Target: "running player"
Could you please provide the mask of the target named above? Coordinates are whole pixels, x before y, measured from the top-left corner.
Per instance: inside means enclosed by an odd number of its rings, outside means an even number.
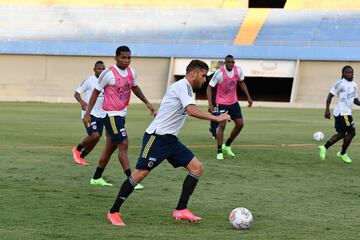
[[[358,94],[357,92],[358,88],[356,82],[353,81],[353,76],[354,72],[352,66],[344,66],[342,70],[342,78],[336,82],[334,86],[331,89],[326,101],[325,118],[330,119],[330,112],[329,108],[331,103],[332,98],[336,95],[338,98],[338,102],[333,112],[334,117],[335,121],[335,128],[337,133],[330,138],[323,146],[319,146],[319,153],[321,161],[326,159],[326,150],[334,144],[341,139],[343,139],[342,147],[340,152],[337,152],[337,157],[346,163],[351,163],[352,161],[350,157],[346,154],[347,149],[350,145],[352,140],[356,134],[355,129],[355,125],[352,116],[352,109],[353,103],[360,106],[360,102],[358,98]]]
[[[114,203],[107,215],[107,219],[111,224],[119,226],[125,226],[120,216],[120,207],[133,191],[135,186],[143,180],[149,173],[165,159],[174,167],[185,167],[189,171],[184,181],[181,195],[177,207],[172,213],[172,217],[177,220],[185,220],[193,222],[201,221],[201,217],[194,215],[187,207],[187,203],[195,188],[203,171],[201,163],[187,147],[180,142],[177,136],[186,119],[186,114],[200,119],[211,120],[219,122],[229,120],[230,116],[226,113],[216,116],[201,111],[195,106],[195,102],[193,98],[193,89],[198,89],[204,84],[208,69],[207,64],[199,60],[192,60],[186,68],[186,74],[184,78],[169,86],[161,103],[158,113],[155,118],[146,130],[143,138],[142,149],[137,162],[136,168],[130,177],[125,180],[121,187]]]
[[[102,134],[103,128],[103,124],[102,120],[106,114],[102,109],[103,99],[103,92],[101,92],[92,110],[90,115],[91,119],[90,126],[85,126],[88,136],[85,137],[77,146],[72,148],[73,156],[75,163],[82,165],[87,165],[85,158],[93,149],[99,141]],[[105,66],[103,61],[97,61],[94,66],[94,71],[95,75],[90,76],[84,80],[76,90],[74,94],[75,99],[78,101],[82,110],[81,117],[83,120],[85,113],[91,95],[98,81],[100,74],[105,70]],[[80,96],[85,92],[84,99]]]

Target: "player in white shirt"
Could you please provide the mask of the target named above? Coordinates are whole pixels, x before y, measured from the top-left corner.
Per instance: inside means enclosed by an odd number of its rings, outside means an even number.
[[[186,168],[189,172],[184,181],[181,195],[177,206],[172,215],[177,220],[184,220],[192,222],[198,222],[202,218],[193,214],[187,208],[188,201],[195,188],[203,170],[201,163],[187,147],[180,142],[177,136],[185,121],[187,114],[200,119],[211,120],[219,122],[229,120],[230,116],[226,113],[219,116],[214,116],[209,113],[205,113],[201,111],[195,106],[195,102],[193,98],[193,89],[199,89],[205,82],[208,69],[207,64],[199,60],[192,60],[187,67],[185,78],[169,86],[161,103],[157,114],[155,118],[146,130],[143,138],[142,147],[137,163],[136,168],[130,177],[126,179],[120,188],[118,195],[112,207],[108,213],[107,218],[111,224],[119,226],[125,226],[120,216],[120,207],[133,191],[135,186],[140,182],[157,166],[165,159],[175,168],[181,166]]]
[[[77,146],[72,148],[73,156],[75,163],[82,165],[87,165],[85,158],[94,148],[100,139],[103,129],[103,124],[102,120],[106,114],[102,109],[103,99],[103,94],[102,92],[97,100],[95,105],[91,112],[91,121],[90,126],[85,126],[88,136],[85,137]],[[93,69],[95,74],[85,79],[76,90],[74,94],[75,99],[78,101],[82,110],[81,119],[83,119],[85,114],[90,97],[94,89],[97,84],[100,74],[104,71],[105,67],[104,62],[100,61],[97,61]],[[84,92],[85,94],[84,98],[80,97]]]
[[[319,154],[321,160],[325,160],[326,156],[326,150],[338,141],[343,139],[343,142],[341,151],[337,153],[337,156],[346,163],[351,163],[352,161],[345,152],[350,145],[352,140],[356,134],[355,129],[355,125],[352,116],[352,108],[353,104],[360,106],[360,102],[358,98],[358,88],[356,82],[353,81],[353,76],[354,72],[352,66],[345,66],[342,70],[342,79],[338,80],[335,84],[331,89],[326,101],[325,118],[330,119],[330,111],[329,109],[333,96],[338,96],[338,102],[333,112],[334,117],[335,121],[335,128],[337,133],[328,140],[325,145],[319,147]]]

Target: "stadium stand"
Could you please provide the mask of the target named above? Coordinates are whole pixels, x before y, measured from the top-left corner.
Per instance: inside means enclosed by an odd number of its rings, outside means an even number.
[[[360,12],[345,10],[338,11],[322,10],[287,10],[281,9],[257,10],[238,8],[228,8],[224,9],[214,8],[205,9],[147,8],[97,7],[25,5],[0,5],[0,20],[1,24],[0,33],[0,54],[7,54],[86,55],[97,56],[112,56],[112,50],[120,43],[129,45],[133,50],[134,56],[155,57],[206,57],[219,58],[226,52],[242,58],[257,59],[313,60],[357,60],[360,53]],[[115,28],[113,23],[119,23]]]

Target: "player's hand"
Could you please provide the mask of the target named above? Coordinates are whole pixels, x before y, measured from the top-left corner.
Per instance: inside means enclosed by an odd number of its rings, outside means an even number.
[[[87,107],[87,103],[84,101],[83,101],[79,104],[81,105],[81,109],[84,111],[86,111]]]
[[[221,114],[218,116],[217,117],[218,122],[226,121],[230,121],[231,119],[231,118],[227,111],[226,112]]]
[[[330,119],[330,114],[331,116],[329,109],[326,109],[325,112],[324,116],[326,119]]]
[[[84,118],[83,119],[84,125],[87,127],[91,126],[90,125],[91,118],[89,114],[85,114]]]
[[[158,112],[157,109],[152,108],[151,110],[150,108],[150,114],[155,118]]]
[[[248,107],[252,107],[253,103],[253,100],[250,98],[248,98],[247,102],[248,100]]]
[[[209,113],[213,113],[214,112],[214,108],[211,104],[211,106],[208,106],[208,111]]]

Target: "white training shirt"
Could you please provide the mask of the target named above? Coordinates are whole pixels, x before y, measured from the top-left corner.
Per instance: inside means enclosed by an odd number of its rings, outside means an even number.
[[[90,76],[84,80],[76,90],[77,93],[81,94],[85,92],[85,97],[84,95],[83,100],[87,103],[88,103],[94,89],[98,82],[98,80],[95,75],[91,76]],[[106,113],[102,108],[104,97],[103,90],[99,95],[95,104],[90,114],[98,118],[104,118],[106,115]],[[83,120],[85,113],[86,112],[82,110],[81,117]]]
[[[343,79],[338,80],[332,88],[331,87],[330,93],[338,97],[338,102],[333,111],[334,116],[343,115],[341,116],[347,115],[351,115],[352,113],[352,106],[355,98],[358,98],[357,88],[357,84],[353,81],[349,81],[343,78]]]
[[[177,136],[181,128],[184,124],[187,115],[186,111],[186,107],[191,104],[195,104],[195,100],[193,98],[193,90],[187,79],[183,78],[169,86],[162,100],[157,114],[155,118],[146,130],[147,134],[157,133],[155,134],[162,135],[169,134]]]
[[[109,69],[104,70],[100,76],[99,77],[98,83],[95,88],[99,91],[104,91],[102,90],[106,87],[104,86],[110,85],[110,86],[115,84],[115,77],[112,71],[108,68]],[[106,113],[110,116],[120,116],[125,117],[127,112],[127,106],[126,108],[120,111],[106,111]],[[113,66],[119,73],[122,77],[127,77],[128,74],[127,69],[123,70],[119,68],[118,68],[115,63]],[[136,86],[138,85],[138,81],[136,73],[134,69],[130,68],[132,74],[134,78],[134,85],[132,86]]]
[[[209,83],[209,84],[211,87],[215,87],[216,85],[221,83],[223,80],[223,75],[221,69],[217,69],[219,70],[216,70],[212,78]],[[237,67],[239,77],[239,81],[243,81],[245,77],[244,78],[244,74],[242,70],[239,66],[235,66],[233,67]],[[230,71],[227,70],[226,67],[224,67],[227,75],[230,79],[231,78],[234,76],[234,68]]]

